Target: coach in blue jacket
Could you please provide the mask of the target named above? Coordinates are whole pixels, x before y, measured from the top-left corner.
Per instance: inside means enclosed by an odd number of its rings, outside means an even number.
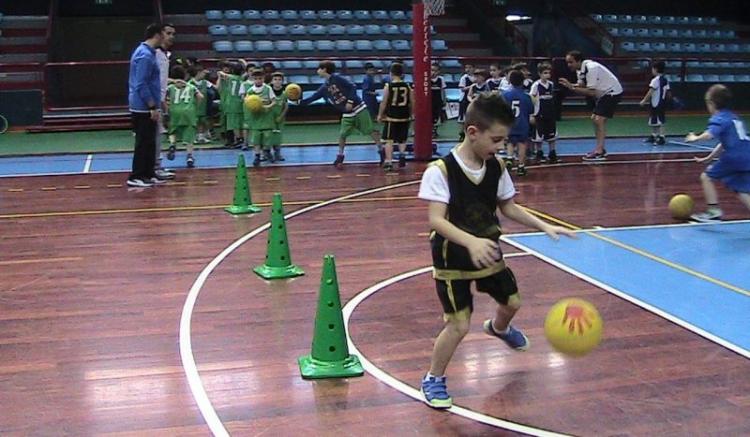
[[[135,50],[131,56],[129,78],[129,104],[135,137],[135,142],[132,166],[132,171],[127,181],[127,185],[133,187],[150,187],[159,182],[154,172],[156,139],[156,124],[161,116],[159,107],[160,103],[160,74],[155,55],[155,49],[162,44],[162,34],[163,26],[159,24],[151,24],[146,28],[145,39]]]

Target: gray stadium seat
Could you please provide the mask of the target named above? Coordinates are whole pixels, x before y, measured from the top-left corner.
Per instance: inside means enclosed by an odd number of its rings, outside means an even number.
[[[290,60],[286,61],[282,61],[281,66],[284,70],[302,69],[302,64],[300,61],[296,60]]]
[[[207,10],[205,13],[206,18],[209,20],[219,20],[223,19],[223,15],[222,11],[218,10]]]
[[[354,50],[354,43],[350,40],[344,39],[339,40],[335,41],[335,49],[339,51],[350,51]]]
[[[355,10],[353,14],[355,19],[363,21],[366,21],[371,19],[371,15],[370,11],[366,10]]]
[[[280,14],[281,18],[285,20],[290,20],[290,21],[299,19],[299,15],[297,11],[295,10],[282,10]]]
[[[231,41],[216,41],[214,42],[213,43],[213,47],[215,51],[220,52],[232,52],[234,49],[233,45]]]
[[[243,15],[244,19],[249,20],[258,20],[262,18],[261,12],[257,10],[244,10]]]
[[[252,52],[254,49],[253,43],[250,41],[246,41],[242,40],[244,41],[235,41],[234,46],[234,50],[241,53],[245,53]]]
[[[267,26],[263,25],[255,24],[257,25],[253,25],[249,26],[249,33],[252,35],[267,35],[268,31]]]
[[[355,75],[350,75],[350,80],[355,84],[360,84],[364,81],[365,75],[366,74],[353,74]]]
[[[274,45],[272,41],[266,40],[260,40],[255,42],[255,50],[261,52],[273,52],[274,50]]]
[[[307,27],[308,34],[313,35],[325,35],[327,32],[327,27],[323,25],[315,24]]]
[[[235,25],[231,25],[229,28],[229,33],[232,35],[246,35],[248,34],[248,30],[247,26],[239,24]]]
[[[290,35],[304,35],[308,32],[306,26],[298,24],[293,24],[295,25],[288,26],[287,29]]]
[[[286,35],[287,33],[287,27],[283,25],[272,25],[268,27],[270,35]]]
[[[383,34],[379,25],[372,24],[364,25],[365,29],[365,33],[368,35],[378,35]]]
[[[261,14],[262,14],[262,18],[266,20],[275,20],[279,19],[280,15],[278,10],[263,10]]]
[[[704,17],[690,17],[690,24],[697,25],[701,25],[705,24],[703,18]]]
[[[321,20],[336,20],[337,17],[335,12],[331,10],[322,10],[318,11],[318,18]]]
[[[718,19],[715,17],[705,17],[704,20],[706,24],[708,24],[713,25],[718,24]]]
[[[308,84],[310,83],[309,76],[305,75],[292,75],[287,77],[290,83],[294,83],[302,85],[304,84]]]
[[[315,50],[314,46],[313,41],[309,40],[297,40],[295,43],[298,51],[309,52],[311,52]],[[317,67],[317,63],[316,62],[315,68]]]
[[[349,35],[364,35],[364,27],[361,25],[355,24],[351,24],[346,26],[346,34]]]
[[[369,40],[357,40],[355,41],[354,42],[354,49],[358,51],[370,51],[374,50],[372,42]],[[352,61],[347,61],[350,62],[354,62]]]
[[[238,10],[226,10],[224,13],[224,18],[228,20],[238,20],[242,19],[242,12]]]
[[[405,12],[401,10],[394,10],[389,12],[391,13],[389,14],[392,20],[404,20],[407,18]]]
[[[336,11],[336,17],[340,20],[348,21],[349,20],[353,20],[354,18],[352,11],[348,10],[340,10]]]
[[[327,28],[327,34],[330,35],[344,35],[346,32],[346,28],[342,25],[335,24],[326,26]]]
[[[682,62],[680,61],[666,61],[665,63],[667,68],[680,68],[682,64]]]
[[[275,41],[274,46],[277,51],[284,52],[294,51],[295,50],[295,46],[293,42],[289,40],[279,40]]]
[[[227,26],[223,25],[212,25],[210,26],[209,27],[209,33],[214,36],[224,35],[228,35],[228,31]]]
[[[314,43],[316,50],[321,51],[331,51],[335,50],[335,45],[334,41],[328,40],[318,40],[314,42]]]
[[[374,40],[373,42],[373,46],[375,50],[380,51],[390,51],[391,49],[391,45],[390,41],[386,40]]]
[[[303,10],[299,12],[299,17],[303,20],[314,20],[318,19],[316,11],[312,10]]]
[[[411,49],[409,41],[405,40],[394,40],[391,45],[394,50],[399,51],[407,51]]]
[[[381,28],[382,33],[389,35],[398,35],[401,33],[398,27],[398,26],[392,24],[388,24],[386,25],[382,25]]]
[[[371,15],[374,20],[390,20],[389,13],[388,15],[387,11],[381,10],[374,10],[376,11],[372,11]]]

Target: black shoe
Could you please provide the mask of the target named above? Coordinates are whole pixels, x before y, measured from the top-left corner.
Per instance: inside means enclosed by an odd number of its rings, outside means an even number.
[[[170,145],[167,154],[167,159],[171,161],[174,160],[176,151],[176,146],[174,145]]]
[[[339,169],[343,167],[344,157],[344,155],[342,154],[338,154],[333,164],[334,166]]]
[[[272,163],[275,163],[275,159],[274,157],[270,151],[264,151],[263,155],[263,159],[264,161],[268,161]]]
[[[385,159],[385,153],[383,148],[381,148],[378,150],[379,160],[379,165],[382,166],[383,166]]]
[[[557,156],[556,151],[553,150],[552,152],[551,150],[548,156],[548,162],[553,164],[559,162],[559,160]]]
[[[656,145],[664,145],[666,144],[666,140],[664,136],[658,136],[654,143]]]
[[[545,160],[544,155],[542,150],[538,150],[535,155],[535,157],[536,161],[541,162],[542,162]]]
[[[652,144],[656,142],[657,138],[653,135],[650,136],[643,140],[643,143],[650,144]]]
[[[253,166],[255,167],[259,167],[261,164],[261,156],[256,154],[253,162]]]
[[[281,162],[285,161],[285,159],[281,154],[278,150],[274,152],[274,157],[275,161],[277,161]]]
[[[192,155],[188,155],[186,163],[188,168],[194,168],[195,166],[195,161]]]
[[[513,159],[509,157],[508,157],[503,158],[503,159],[505,163],[507,171],[508,170],[512,170],[514,166],[514,161]]]
[[[406,165],[406,158],[404,154],[401,154],[399,158],[398,165],[399,168],[404,168]]]
[[[525,165],[520,165],[516,168],[516,172],[517,176],[523,176],[527,175],[527,171],[525,167]]]
[[[392,163],[386,163],[382,165],[382,169],[383,168],[385,172],[390,172],[393,170],[393,166]]]

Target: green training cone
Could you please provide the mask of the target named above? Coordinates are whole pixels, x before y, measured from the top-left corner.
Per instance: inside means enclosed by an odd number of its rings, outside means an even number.
[[[267,245],[267,252],[264,265],[258,266],[253,269],[257,274],[265,279],[278,279],[289,278],[304,275],[304,271],[299,267],[292,264],[288,242],[281,195],[277,192],[273,197],[271,216],[271,221]]]
[[[253,204],[252,203],[244,155],[240,153],[238,160],[235,181],[235,189],[234,193],[233,204],[224,210],[234,215],[256,213],[261,211],[261,208]]]
[[[326,255],[324,258],[312,346],[312,351],[310,355],[299,357],[298,361],[302,377],[306,379],[339,378],[361,376],[364,372],[357,356],[349,354],[342,312],[334,259],[333,255]]]

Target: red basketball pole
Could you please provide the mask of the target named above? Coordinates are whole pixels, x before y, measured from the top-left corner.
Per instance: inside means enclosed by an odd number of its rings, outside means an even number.
[[[432,126],[430,64],[431,65],[430,27],[429,18],[423,0],[413,0],[412,4],[413,18],[413,46],[414,70],[413,74],[415,95],[414,148],[414,159],[419,160],[429,160],[432,156]]]

